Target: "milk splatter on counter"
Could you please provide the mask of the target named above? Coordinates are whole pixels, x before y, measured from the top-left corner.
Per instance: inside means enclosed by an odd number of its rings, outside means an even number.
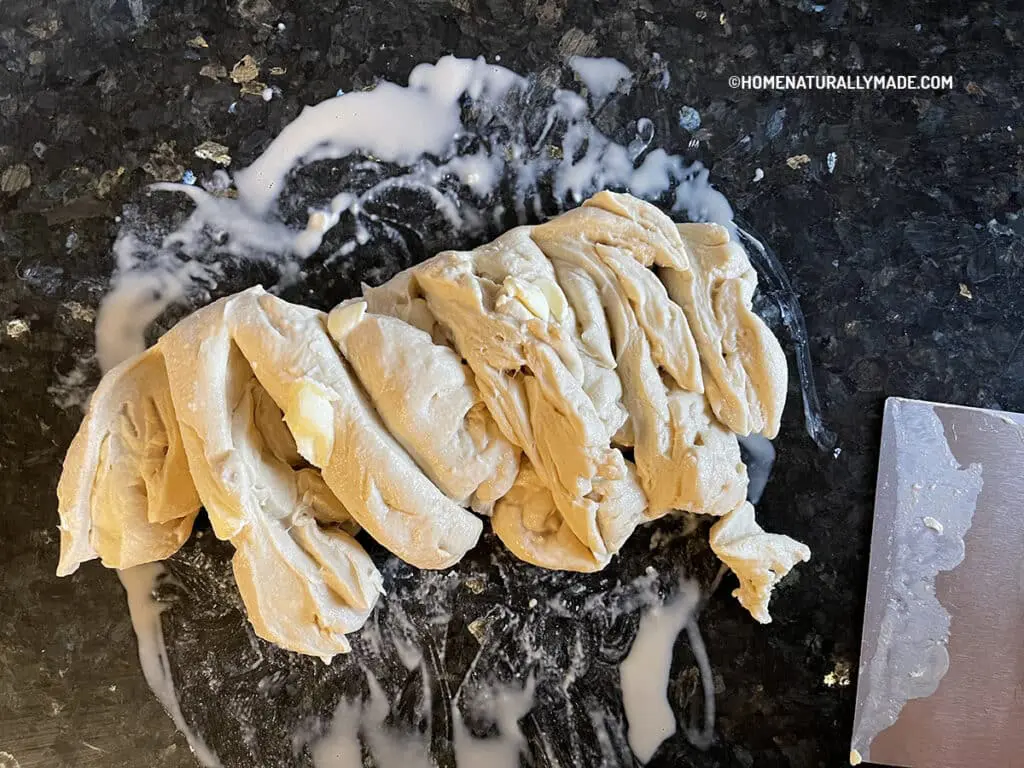
[[[192,539],[168,562],[159,592],[166,665],[171,674],[175,701],[190,733],[198,735],[224,767],[257,764],[336,768],[358,754],[382,768],[404,761],[408,768],[429,765],[474,768],[486,759],[488,765],[548,764],[553,766],[630,765],[633,759],[620,684],[621,666],[634,646],[639,627],[651,610],[674,611],[680,595],[711,592],[720,568],[701,532],[696,535],[680,521],[666,519],[639,531],[621,556],[599,575],[538,570],[515,559],[490,536],[450,571],[419,571],[369,546],[380,565],[389,593],[362,631],[352,636],[352,652],[326,665],[319,660],[284,651],[255,637],[233,585],[227,545],[208,535]],[[705,672],[688,629],[677,643],[673,674],[702,679]],[[670,754],[694,754],[707,745],[701,734],[684,728],[664,742]],[[671,706],[682,722],[701,721],[708,712],[701,700],[682,704],[673,696]],[[668,627],[660,635],[669,648],[676,637]],[[689,594],[679,591],[682,582],[692,583]]]
[[[638,759],[644,763],[648,762],[662,743],[677,730],[675,715],[666,697],[674,647],[678,634],[693,621],[700,595],[698,588],[683,581],[677,595],[667,604],[650,608],[642,618],[630,652],[620,665],[621,685],[630,746]],[[705,663],[700,670],[702,679],[711,674]]]
[[[166,570],[160,563],[150,563],[119,571],[118,575],[125,590],[133,628],[138,644],[140,663],[147,683],[172,718],[179,731],[185,736],[193,752],[201,764],[207,768],[219,768],[220,763],[217,757],[186,721],[179,706],[162,631],[161,616],[165,606],[157,601],[155,594],[159,587],[161,579],[166,576]]]
[[[626,87],[631,83],[632,73],[624,64],[614,58],[574,56],[568,62],[577,77],[588,90],[592,99],[597,102],[604,100],[621,86]]]
[[[314,768],[346,768],[362,764],[364,752],[369,754],[379,768],[432,768],[430,736],[414,729],[406,731],[385,724],[390,707],[384,691],[371,672],[366,671],[369,698],[363,702],[344,700],[335,709],[327,732],[311,745],[310,752]],[[488,736],[475,736],[454,703],[451,709],[455,765],[464,767],[517,768],[526,743],[518,723],[531,710],[533,703],[533,683],[529,680],[523,684],[495,685],[479,692],[471,707],[495,732]],[[423,685],[431,683],[424,672]]]
[[[673,194],[672,208],[692,219],[731,225],[732,211],[724,197],[711,186],[706,167],[659,148],[631,158],[629,148],[596,127],[587,100],[573,91],[549,87],[497,65],[449,56],[413,69],[407,87],[384,81],[369,91],[346,93],[304,110],[252,165],[234,175],[234,188],[225,189],[223,174],[200,186],[164,183],[153,186],[155,192],[180,192],[196,204],[193,214],[176,230],[139,236],[137,223],[128,221],[115,246],[117,265],[112,290],[101,306],[97,322],[97,354],[104,371],[145,347],[146,328],[171,305],[209,299],[227,270],[242,264],[271,266],[281,288],[307,279],[376,239],[407,253],[410,238],[435,249],[487,236],[573,206],[600,188],[623,188],[650,200]],[[623,65],[590,61],[582,66],[591,82],[610,82],[605,70],[629,73]],[[411,202],[429,212],[427,218],[402,219]],[[325,244],[326,234],[338,227],[345,233]]]
[[[211,536],[195,537],[167,563],[158,604],[151,599],[156,571],[135,574],[129,594],[147,680],[206,765],[297,765],[324,768],[347,764],[473,766],[632,764],[634,757],[620,689],[621,666],[637,642],[644,649],[652,632],[665,644],[685,629],[694,678],[710,685],[702,642],[681,601],[687,594],[712,589],[720,566],[695,526],[668,518],[643,530],[606,571],[589,575],[542,571],[515,560],[490,537],[454,568],[445,572],[415,571],[368,543],[390,595],[353,640],[353,652],[329,664],[283,651],[257,638],[247,623],[230,574],[229,550]],[[670,152],[656,117],[607,107],[645,87],[615,60],[575,59],[571,67],[588,95],[482,61],[449,57],[414,68],[406,86],[383,81],[370,90],[342,94],[303,111],[250,166],[232,175],[221,170],[193,185],[164,183],[122,212],[111,290],[96,317],[97,358],[104,371],[138,350],[192,307],[258,281],[287,298],[326,307],[358,293],[359,282],[377,284],[441,248],[473,246],[519,224],[544,219],[576,205],[599,188],[619,188],[662,204],[680,219],[718,222],[734,230],[732,210],[699,160]],[[707,747],[709,728],[683,728],[661,746],[676,756]],[[683,713],[673,699],[673,710],[684,723],[714,717],[707,705]],[[672,621],[652,624],[659,610]],[[799,309],[789,288],[786,307]],[[784,274],[773,285],[788,289]]]
[[[719,222],[735,232],[732,209],[724,196],[712,186],[708,169],[699,161],[666,151],[650,117],[640,115],[623,126],[607,125],[583,95],[484,61],[449,57],[413,68],[407,87],[381,80],[372,90],[344,93],[304,110],[251,165],[231,177],[220,169],[199,185],[160,183],[150,188],[154,194],[178,193],[196,207],[180,226],[168,228],[168,205],[181,209],[178,201],[128,206],[114,249],[116,269],[96,322],[97,358],[103,371],[143,349],[154,322],[175,319],[182,311],[255,281],[274,283],[274,292],[326,306],[354,294],[359,281],[377,283],[440,249],[478,244],[514,226],[562,212],[601,188],[624,189],[639,197],[663,202],[682,219]],[[799,305],[778,260],[747,232],[737,232],[753,245],[750,255],[780,308],[796,349],[808,427],[820,446],[832,439],[821,421]],[[623,81],[629,70],[618,61],[575,58],[572,64],[592,86]]]

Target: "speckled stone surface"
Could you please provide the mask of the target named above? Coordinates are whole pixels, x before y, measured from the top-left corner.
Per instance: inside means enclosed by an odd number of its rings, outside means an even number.
[[[615,56],[652,81],[667,67],[672,82],[648,110],[662,146],[681,150],[691,137],[678,126],[678,109],[691,105],[700,115],[701,155],[740,216],[777,251],[802,299],[826,421],[837,436],[837,455],[819,450],[806,435],[795,381],[784,421],[777,464],[759,511],[767,526],[803,539],[815,554],[785,585],[773,607],[774,625],[757,627],[721,588],[700,620],[715,673],[718,709],[715,743],[705,752],[676,745],[656,759],[662,765],[834,767],[847,758],[882,403],[889,394],[1024,411],[1024,225],[1022,221],[1022,11],[1014,3],[932,4],[926,9],[853,1],[714,4],[639,0],[594,4],[564,0],[414,2],[93,0],[89,2],[4,0],[0,8],[0,627],[0,766],[189,766],[195,760],[142,679],[122,591],[114,574],[93,563],[58,581],[55,488],[62,457],[81,416],[65,375],[92,351],[92,320],[110,273],[114,218],[152,180],[213,170],[191,150],[208,138],[230,147],[235,167],[245,166],[304,105],[384,77],[402,82],[413,65],[447,54],[497,56],[514,70],[564,79],[563,59],[574,53]],[[729,89],[730,74],[951,74],[955,88],[936,92],[760,92]],[[270,101],[244,95],[221,73],[248,53],[257,59],[280,94]],[[213,720],[219,700],[198,690],[188,701],[197,721]],[[674,701],[687,701],[687,661],[677,659]],[[211,545],[194,542],[184,559],[199,557]],[[556,752],[535,765],[571,765]],[[643,558],[643,541],[627,556]]]

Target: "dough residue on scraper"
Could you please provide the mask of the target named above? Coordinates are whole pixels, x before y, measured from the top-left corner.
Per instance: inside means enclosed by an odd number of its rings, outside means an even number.
[[[162,559],[181,546],[200,503],[206,508],[217,536],[235,545],[234,574],[256,633],[286,648],[327,658],[350,647],[345,636],[362,626],[383,589],[380,575],[354,535],[361,529],[406,562],[422,568],[447,568],[475,545],[487,516],[495,533],[517,557],[541,567],[589,572],[604,569],[638,525],[677,510],[720,517],[711,534],[711,547],[739,576],[738,600],[761,622],[770,621],[767,606],[772,587],[810,551],[785,536],[765,533],[755,521],[737,436],[776,435],[786,392],[786,361],[778,342],[750,307],[757,280],[742,248],[718,224],[675,224],[658,209],[629,195],[601,192],[566,214],[540,225],[517,228],[472,251],[445,251],[327,314],[285,302],[257,288],[217,301],[180,322],[152,348],[107,374],[68,455],[60,488],[63,574],[96,555],[115,567]]]
[[[898,460],[880,470],[879,482],[893,511],[875,519],[876,548],[879,531],[888,531],[888,546],[891,551],[887,574],[878,593],[868,592],[879,613],[876,632],[865,632],[858,678],[858,707],[855,713],[851,747],[864,761],[872,761],[871,746],[877,736],[897,722],[907,701],[930,696],[937,690],[951,663],[948,648],[951,614],[936,595],[935,580],[940,572],[952,570],[964,560],[966,551],[965,536],[970,529],[984,482],[981,463],[959,464],[934,404],[893,399],[886,403],[883,430],[883,456],[888,448]]]

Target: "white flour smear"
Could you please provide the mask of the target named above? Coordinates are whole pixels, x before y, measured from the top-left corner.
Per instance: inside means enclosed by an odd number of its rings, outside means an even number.
[[[122,572],[145,677],[204,765],[311,765],[315,768],[345,768],[366,763],[382,768],[425,768],[436,764],[468,768],[514,768],[523,759],[550,766],[629,764],[631,747],[644,758],[675,728],[666,697],[676,639],[685,628],[693,658],[688,664],[705,685],[702,727],[686,726],[701,709],[682,711],[684,736],[698,749],[708,745],[714,714],[707,659],[694,617],[700,592],[683,574],[678,557],[688,530],[665,522],[659,544],[609,580],[585,586],[574,575],[529,568],[499,549],[487,558],[471,558],[449,571],[417,571],[391,557],[380,565],[391,599],[378,606],[362,630],[352,636],[353,651],[327,664],[271,647],[255,638],[233,584],[227,545],[208,536],[196,537],[167,565],[148,565]],[[161,603],[153,594],[167,579],[176,599]],[[216,651],[193,638],[219,637]],[[169,656],[175,661],[175,679],[170,674]]]
[[[170,668],[162,631],[161,615],[165,607],[154,598],[154,592],[165,569],[160,563],[150,563],[118,571],[119,577],[126,592],[131,620],[138,644],[140,662],[146,681],[173,720],[177,728],[186,738],[194,754],[201,764],[207,768],[219,768],[220,762],[198,734],[192,731],[184,719],[178,701]]]
[[[666,696],[673,649],[678,634],[686,628],[705,690],[704,733],[686,732],[692,744],[703,747],[708,743],[714,715],[710,670],[694,617],[702,594],[696,584],[683,578],[673,598],[663,605],[659,586],[664,581],[652,567],[628,582],[588,596],[580,603],[562,590],[550,598],[547,615],[572,614],[579,623],[581,632],[574,640],[550,635],[530,617],[496,609],[493,622],[485,622],[478,632],[479,650],[459,681],[450,678],[445,649],[415,628],[424,624],[446,629],[440,635],[449,635],[454,609],[466,582],[441,572],[418,581],[408,592],[400,585],[401,601],[390,600],[386,614],[378,610],[354,640],[352,662],[358,666],[367,695],[342,697],[328,721],[298,742],[308,744],[314,768],[341,768],[360,764],[365,754],[380,768],[428,768],[438,746],[438,723],[448,735],[451,759],[458,768],[517,768],[523,754],[545,752],[551,723],[546,720],[533,723],[545,736],[529,744],[523,729],[535,706],[553,694],[558,695],[568,726],[554,737],[567,749],[552,765],[583,764],[585,751],[575,741],[571,723],[589,720],[598,749],[608,764],[620,764],[627,735],[618,715],[572,688],[594,674],[595,647],[585,648],[580,638],[593,631],[586,626],[594,619],[609,627],[638,612],[645,611],[630,652],[619,668],[629,729],[628,743],[645,762],[664,739],[676,729]],[[410,688],[409,682],[389,697],[373,672],[393,650],[421,695],[421,707],[412,719],[422,727],[397,726],[394,721]],[[432,607],[418,623],[401,606],[407,602],[419,604],[432,595]],[[498,660],[509,651],[532,672],[519,676]],[[499,580],[509,577],[500,561],[495,564]],[[437,699],[438,686],[447,690],[451,692]]]
[[[176,191],[191,197],[195,210],[179,228],[159,238],[142,237],[126,224],[115,245],[116,268],[111,291],[101,305],[96,325],[97,357],[104,371],[144,348],[149,325],[173,304],[212,298],[227,267],[249,262],[273,266],[283,283],[301,280],[305,261],[315,254],[328,264],[347,256],[374,237],[399,237],[399,226],[368,210],[391,195],[409,193],[429,201],[450,232],[464,239],[544,216],[546,199],[563,211],[603,188],[624,189],[649,200],[671,196],[673,209],[693,220],[712,220],[731,226],[733,212],[725,198],[710,185],[706,168],[652,146],[654,125],[644,117],[636,122],[637,137],[623,145],[608,137],[592,123],[591,105],[578,92],[540,87],[537,81],[484,61],[446,56],[434,64],[421,64],[412,71],[407,87],[384,81],[368,91],[347,93],[306,108],[249,167],[229,178],[221,171],[201,187],[163,183],[152,186],[158,192]],[[357,171],[385,171],[373,185],[334,189],[322,200],[300,200],[299,220],[287,210],[293,201],[284,200],[295,172],[312,163],[355,156],[366,158]],[[627,67],[612,59],[574,59],[572,65],[592,96],[613,91],[632,78]],[[324,235],[344,221],[354,234],[321,254]]]
[[[683,581],[675,597],[666,604],[649,608],[642,619],[628,656],[619,665],[624,710],[627,722],[629,744],[640,763],[648,762],[662,743],[676,732],[676,718],[667,696],[674,649],[678,635],[686,628],[691,648],[698,663],[704,694],[704,731],[688,733],[691,742],[705,746],[709,745],[714,721],[714,696],[710,665],[695,620],[695,613],[701,597],[699,588],[694,583]]]
[[[628,87],[632,79],[632,73],[624,64],[613,58],[573,56],[567,62],[578,78],[588,90],[594,102],[600,102],[616,91],[621,85]]]
[[[310,747],[314,768],[350,768],[362,765],[364,751],[372,757],[376,768],[433,768],[429,735],[408,729],[402,730],[385,723],[392,706],[372,673],[366,671],[370,695],[365,702],[343,700],[335,710],[328,731]],[[473,707],[477,715],[491,724],[496,734],[483,737],[473,735],[456,706],[452,704],[453,744],[455,763],[458,768],[519,768],[520,754],[527,744],[519,728],[519,722],[533,706],[533,683],[528,681],[525,686],[495,685],[478,695]]]
[[[517,768],[520,764],[520,755],[527,745],[519,726],[519,721],[528,714],[533,705],[534,685],[532,680],[528,680],[524,686],[508,685],[491,687],[479,693],[472,705],[483,718],[493,723],[497,731],[496,736],[476,737],[458,714],[457,708],[453,706],[454,747],[458,768],[474,768],[481,765],[490,768]]]

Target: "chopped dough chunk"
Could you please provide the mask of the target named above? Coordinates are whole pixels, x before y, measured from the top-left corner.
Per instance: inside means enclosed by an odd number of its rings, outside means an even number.
[[[648,499],[648,517],[656,518],[674,509],[721,514],[729,509],[728,500],[741,501],[746,491],[746,476],[734,437],[719,429],[722,439],[704,445],[702,431],[682,420],[689,415],[688,394],[698,394],[704,389],[697,349],[681,308],[669,300],[666,290],[648,266],[656,264],[688,270],[688,261],[674,224],[654,208],[626,196],[604,192],[591,199],[584,206],[533,229],[532,236],[560,272],[574,275],[568,295],[577,313],[589,318],[602,311],[608,320],[609,344],[628,417],[625,428],[615,439],[634,448],[639,479]],[[707,480],[694,471],[679,473],[683,467],[697,468],[714,466],[720,488],[725,492],[722,500],[704,498]],[[607,355],[603,341],[593,341],[593,328],[587,348],[599,356]],[[708,455],[724,449],[725,457]],[[700,436],[700,449],[691,442]],[[698,462],[699,453],[711,461]],[[703,421],[702,408],[695,408]]]
[[[365,313],[365,301],[341,305],[329,314],[328,328],[364,387],[387,428],[434,483],[457,504],[470,505],[479,512],[489,512],[495,502],[511,488],[518,471],[519,450],[501,434],[480,397],[472,375],[459,356],[447,346],[435,344],[428,334],[397,318]]]
[[[251,366],[230,335],[230,317],[237,305],[263,293],[256,289],[215,303],[191,315],[162,337],[157,347],[165,353],[173,397],[177,406],[191,472],[216,534],[237,548],[231,565],[252,625],[259,636],[284,647],[326,659],[350,648],[345,635],[362,626],[381,592],[381,576],[365,551],[352,536],[359,528],[316,470],[300,467],[295,444],[280,434],[281,412],[267,397]]]
[[[497,504],[492,520],[492,526],[499,537],[518,558],[539,566],[554,569],[590,572],[602,569],[644,518],[646,502],[631,463],[623,460],[621,469],[622,477],[597,479],[592,497],[598,507],[597,517],[603,539],[608,544],[609,554],[600,555],[587,548],[573,533],[556,509],[551,493],[530,465],[522,466],[514,486]]]
[[[420,568],[449,568],[477,543],[483,525],[478,518],[445,496],[421,471],[384,424],[329,338],[325,314],[291,304],[255,289],[239,295],[229,317],[232,337],[253,368],[253,372],[284,412],[299,449],[316,445],[316,435],[330,434],[330,451],[308,450],[304,458],[321,470],[324,480],[363,529],[400,558]],[[307,408],[296,407],[296,401],[311,394],[322,402]],[[296,412],[301,418],[288,418]]]
[[[762,623],[771,623],[768,605],[772,589],[797,563],[810,560],[810,551],[808,547],[784,535],[766,533],[754,519],[754,507],[745,501],[741,506],[726,515],[711,527],[710,542],[713,551],[738,577],[741,586],[732,593],[755,619]]]
[[[609,430],[585,388],[585,368],[574,338],[573,319],[549,261],[533,240],[530,228],[519,228],[472,252],[444,252],[414,270],[414,277],[433,317],[443,328],[474,374],[483,400],[505,438],[521,449],[542,484],[549,490],[556,510],[578,540],[591,551],[595,563],[601,568],[615,551],[604,538],[601,507],[596,486],[627,482],[620,450],[611,446]],[[496,531],[503,539],[515,530],[515,526],[500,526]],[[557,313],[551,313],[547,295],[555,297]],[[554,542],[570,542],[567,532]]]
[[[190,534],[200,503],[186,460],[161,353],[152,348],[109,371],[93,395],[87,413],[67,453],[58,487],[61,545],[58,575],[71,575],[83,561],[99,557],[105,566],[122,569],[166,558],[178,550]]]
[[[720,516],[736,508],[745,501],[748,482],[746,466],[742,463],[737,437],[717,421],[705,397],[697,393],[671,389],[666,396],[674,444],[670,454],[673,458],[674,472],[664,481],[673,484],[671,495],[674,508],[701,514]]]
[[[697,341],[705,373],[705,391],[715,413],[728,428],[740,435],[759,433],[771,439],[777,435],[786,393],[786,358],[777,340],[765,324],[752,310],[752,299],[756,284],[756,275],[742,247],[731,239],[727,228],[714,224],[680,224],[678,228],[693,268],[686,270],[664,268],[658,272],[673,300],[683,307]]]
[[[184,319],[150,349],[105,376],[68,454],[59,487],[62,576],[97,555],[107,566],[124,567],[169,556],[187,538],[201,500],[217,536],[232,542],[234,576],[257,634],[288,649],[325,658],[350,649],[347,635],[363,625],[382,591],[382,577],[354,536],[362,529],[398,557],[420,568],[445,568],[457,562],[479,539],[483,522],[465,507],[490,517],[494,532],[517,557],[541,567],[589,572],[605,568],[639,524],[677,510],[721,517],[711,530],[711,548],[741,579],[735,594],[757,620],[767,622],[771,587],[810,552],[787,536],[765,533],[755,521],[736,435],[777,434],[786,392],[786,361],[778,342],[751,308],[757,278],[741,246],[718,224],[675,224],[657,208],[626,195],[603,191],[575,210],[540,225],[517,228],[472,251],[445,251],[326,314],[282,301],[257,287],[218,301]]]

